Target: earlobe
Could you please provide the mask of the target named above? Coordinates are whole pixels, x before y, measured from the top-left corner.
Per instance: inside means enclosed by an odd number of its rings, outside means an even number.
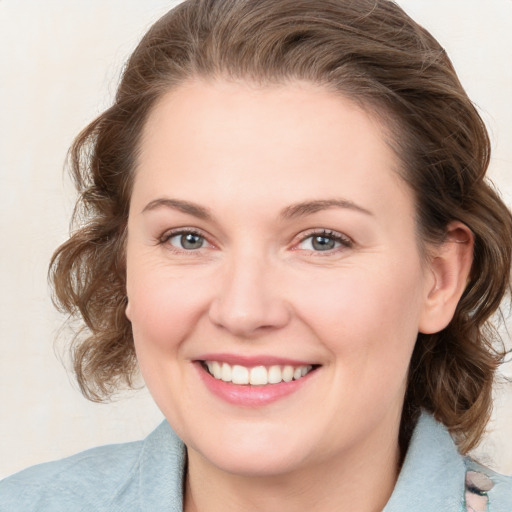
[[[426,292],[423,309],[420,319],[419,331],[426,334],[438,332],[445,328],[452,319],[459,301],[465,289],[470,272],[473,260],[474,236],[470,229],[461,222],[453,222],[448,225],[445,239],[439,246],[434,248],[429,270],[432,274],[433,280],[430,281],[429,288]]]

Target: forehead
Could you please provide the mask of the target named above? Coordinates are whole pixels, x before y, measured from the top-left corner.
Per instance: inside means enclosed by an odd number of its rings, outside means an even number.
[[[310,83],[298,82],[279,85],[259,86],[246,82],[212,81],[190,81],[169,92],[160,99],[149,116],[143,132],[135,181],[134,195],[154,196],[159,188],[168,188],[192,199],[199,197],[214,204],[217,197],[221,200],[235,199],[237,195],[254,195],[256,200],[273,198],[282,203],[300,201],[302,195],[321,199],[334,194],[349,195],[352,201],[378,201],[384,186],[406,188],[398,173],[399,161],[387,142],[385,130],[375,117],[347,98]]]

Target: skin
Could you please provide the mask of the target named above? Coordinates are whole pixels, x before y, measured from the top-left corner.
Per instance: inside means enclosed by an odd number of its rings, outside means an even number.
[[[399,453],[397,440],[408,366],[418,332],[436,332],[450,321],[471,264],[471,232],[461,224],[451,223],[446,244],[431,249],[433,256],[427,263],[418,250],[414,197],[398,174],[399,161],[386,142],[383,126],[351,101],[306,82],[264,87],[242,82],[194,80],[164,95],[149,117],[143,133],[128,222],[127,259],[128,317],[132,323],[139,365],[150,392],[188,450],[185,511],[329,510],[380,511],[390,496],[397,477]],[[293,357],[319,366],[296,392],[261,408],[232,405],[211,393],[200,377],[197,360],[209,352],[248,356]],[[311,235],[325,232],[342,240],[324,252],[312,245]],[[190,228],[201,235],[198,248],[184,249],[181,233]],[[344,202],[329,206],[291,211],[292,205],[319,200]],[[186,201],[209,211],[206,219],[199,212],[156,200]]]

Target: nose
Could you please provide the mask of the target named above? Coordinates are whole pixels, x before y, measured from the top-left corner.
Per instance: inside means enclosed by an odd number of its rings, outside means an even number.
[[[249,257],[235,257],[228,263],[219,277],[219,286],[210,305],[209,314],[210,321],[218,327],[226,330],[235,336],[245,338],[254,338],[266,332],[284,327],[290,321],[291,313],[289,305],[283,296],[281,283],[278,274],[278,270],[263,258],[253,255]]]

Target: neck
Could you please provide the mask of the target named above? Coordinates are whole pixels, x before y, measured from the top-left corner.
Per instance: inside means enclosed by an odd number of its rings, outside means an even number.
[[[255,512],[263,510],[269,511],[292,512],[311,510],[330,512],[334,510],[349,510],[353,512],[377,512],[382,510],[389,498],[396,482],[400,457],[397,434],[396,432],[391,443],[389,439],[367,440],[362,452],[360,447],[356,450],[349,450],[341,456],[326,463],[305,465],[305,467],[283,475],[259,476],[235,475],[213,466],[198,453],[192,450],[188,451],[188,467],[185,494],[184,512]]]

